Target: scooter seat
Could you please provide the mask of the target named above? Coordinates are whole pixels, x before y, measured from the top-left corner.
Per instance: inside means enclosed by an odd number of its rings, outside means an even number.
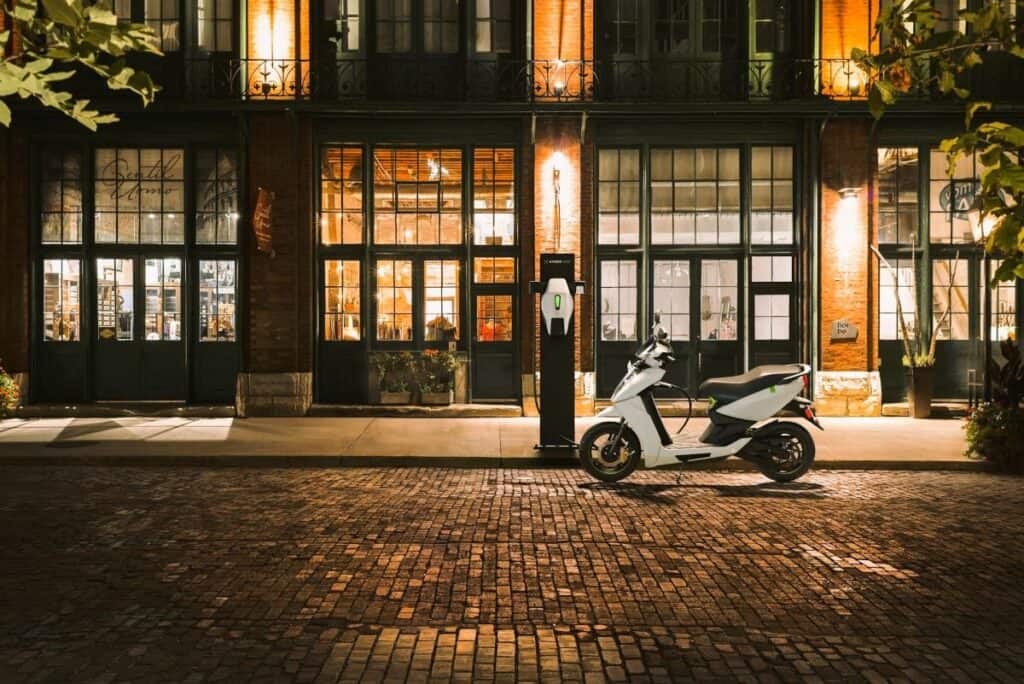
[[[740,375],[715,378],[708,379],[700,385],[699,391],[701,395],[712,397],[720,404],[725,404],[771,386],[779,384],[787,378],[804,373],[804,369],[799,364],[788,365],[767,365],[755,367],[746,373]]]

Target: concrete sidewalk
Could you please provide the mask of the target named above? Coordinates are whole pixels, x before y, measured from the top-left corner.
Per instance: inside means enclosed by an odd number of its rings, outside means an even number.
[[[297,466],[433,465],[479,467],[565,465],[574,462],[572,455],[538,455],[533,449],[539,426],[536,418],[268,418],[98,418],[14,419],[0,421],[0,464],[213,465]],[[824,418],[825,432],[810,428],[816,442],[818,468],[982,470],[985,464],[964,458],[962,420],[913,420],[905,418]],[[743,470],[748,465],[737,458],[709,466]],[[576,421],[577,438],[597,419],[587,418]],[[695,417],[686,430],[702,431],[708,420]],[[672,433],[682,424],[680,418],[665,420]]]

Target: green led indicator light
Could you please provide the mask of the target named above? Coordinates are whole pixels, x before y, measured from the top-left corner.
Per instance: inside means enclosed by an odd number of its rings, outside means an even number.
[[[557,310],[561,308],[561,295],[559,294],[555,294],[554,299],[554,305],[556,309]]]

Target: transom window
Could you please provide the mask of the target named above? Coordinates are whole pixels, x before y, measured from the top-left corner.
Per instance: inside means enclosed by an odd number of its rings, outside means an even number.
[[[196,194],[196,243],[202,245],[232,245],[237,243],[237,230],[239,218],[238,207],[238,189],[237,154],[235,150],[222,148],[199,149],[196,153],[196,178],[195,182]]]
[[[775,146],[771,147],[753,147],[751,153],[751,243],[756,244],[792,244],[794,239],[793,222],[793,154],[791,147]]]
[[[516,259],[512,257],[478,257],[473,259],[474,267],[474,282],[480,284],[510,284],[515,282],[516,276]]]
[[[199,49],[211,52],[232,52],[234,45],[233,37],[234,25],[234,0],[197,0],[197,34],[196,38]]]
[[[473,152],[473,223],[474,245],[513,245],[515,241],[515,151],[508,148],[475,148]]]
[[[681,148],[677,149],[656,149],[651,151],[651,244],[735,244],[740,242],[740,187],[739,150],[731,148]]]
[[[878,148],[878,166],[879,242],[885,244],[899,244],[908,245],[914,243],[918,227],[918,195],[919,173],[918,152],[917,148]]]
[[[599,153],[599,164],[598,243],[603,244],[638,244],[640,236],[640,158],[639,151],[634,149],[602,149]]]
[[[374,240],[379,244],[457,244],[462,242],[462,152],[458,149],[436,149],[377,147],[374,151],[374,209],[375,213]]]
[[[363,242],[364,211],[363,206],[363,148],[354,146],[324,148],[321,155],[320,176],[321,185],[320,200],[320,226],[321,242],[326,245],[345,244],[359,244]]]
[[[76,150],[63,150],[56,148],[50,148],[44,151],[42,158],[42,181],[41,216],[42,232],[41,239],[44,244],[77,244],[82,242],[82,161],[80,152]]]
[[[890,259],[889,262],[896,274],[895,282],[890,269],[881,269],[879,276],[879,340],[898,340],[902,338],[897,310],[897,295],[909,335],[916,335],[915,324],[916,302],[916,285],[912,260],[906,259]]]
[[[968,215],[980,185],[978,180],[981,164],[973,157],[961,157],[956,165],[952,178],[947,174],[947,158],[945,153],[938,149],[931,149],[930,158],[929,205],[930,237],[932,243],[965,243],[974,241],[973,233]]]
[[[182,244],[184,240],[184,150],[177,149],[99,148],[95,152],[95,182],[94,197],[96,213],[95,241],[99,243],[162,244]]]
[[[793,281],[793,256],[751,256],[751,282],[762,283],[788,283]]]

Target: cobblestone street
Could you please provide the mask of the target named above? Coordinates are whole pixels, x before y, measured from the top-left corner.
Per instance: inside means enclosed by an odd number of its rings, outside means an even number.
[[[1019,681],[1024,680],[1024,558],[1019,514],[1024,508],[1024,480],[977,473],[814,472],[792,485],[775,485],[752,473],[723,473],[640,473],[624,485],[598,485],[576,470],[39,468],[13,467],[0,476],[0,681],[456,681],[521,680],[649,681],[717,678],[728,681],[933,679]]]

